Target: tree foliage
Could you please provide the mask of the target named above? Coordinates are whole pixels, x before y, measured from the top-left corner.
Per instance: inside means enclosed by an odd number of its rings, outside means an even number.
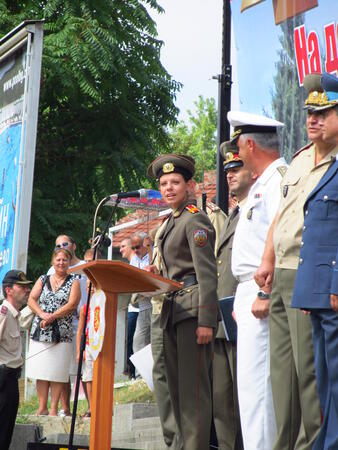
[[[306,97],[306,93],[304,89],[300,89],[298,81],[297,70],[294,55],[294,50],[293,29],[304,22],[304,16],[300,15],[281,23],[281,29],[282,33],[279,38],[282,47],[279,52],[279,60],[276,64],[276,74],[274,78],[275,90],[272,95],[272,106],[276,119],[284,123],[281,135],[281,148],[284,155],[289,162],[293,154],[307,142],[307,137],[305,125],[306,117],[306,112],[303,108]]]
[[[31,224],[28,271],[34,276],[46,270],[56,234],[64,232],[70,234],[80,243],[80,254],[88,245],[87,241],[90,236],[94,211],[100,199],[111,193],[139,187],[147,167],[159,148],[167,148],[169,144],[167,127],[176,124],[177,109],[174,104],[175,94],[180,87],[170,76],[160,62],[160,51],[162,43],[156,36],[156,27],[146,7],[162,12],[156,0],[0,0],[0,34],[5,34],[25,19],[45,19],[40,103]]]
[[[169,149],[169,152],[185,154],[194,157],[196,164],[196,180],[201,182],[203,175],[203,170],[215,169],[216,165],[216,158],[217,144],[216,140],[217,118],[217,112],[214,98],[209,98],[205,99],[200,95],[198,99],[195,103],[196,110],[195,114],[188,110],[188,124],[181,120],[172,130],[170,134],[171,141]]]

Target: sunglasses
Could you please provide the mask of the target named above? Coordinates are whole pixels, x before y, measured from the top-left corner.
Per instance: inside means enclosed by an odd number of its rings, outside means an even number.
[[[141,248],[141,245],[137,245],[135,246],[131,246],[132,251],[133,250],[137,250]]]
[[[56,248],[69,247],[67,246],[72,245],[68,242],[64,242],[60,244],[58,244],[57,243]]]

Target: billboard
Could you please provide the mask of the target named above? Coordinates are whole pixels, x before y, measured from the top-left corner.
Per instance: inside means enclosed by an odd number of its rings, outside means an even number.
[[[32,188],[35,153],[38,103],[40,82],[42,47],[42,22],[29,21],[22,24],[0,40],[0,196],[0,284],[6,272],[12,268],[26,270]]]
[[[309,73],[322,72],[338,73],[338,36],[337,31],[338,19],[332,15],[332,1],[326,0],[231,0],[231,7],[233,25],[232,62],[235,66],[236,79],[233,80],[236,87],[235,93],[232,97],[232,108],[273,117],[285,123],[282,135],[282,152],[289,161],[293,153],[307,142],[305,126],[306,112],[302,109],[307,94],[303,86],[304,77]]]

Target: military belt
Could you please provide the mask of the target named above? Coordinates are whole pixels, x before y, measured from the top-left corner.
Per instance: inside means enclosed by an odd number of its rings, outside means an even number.
[[[5,376],[11,377],[19,379],[21,375],[21,367],[17,368],[11,368],[5,365],[5,364],[1,364],[3,365],[0,365],[0,372]]]
[[[186,288],[194,285],[198,283],[197,280],[196,275],[194,274],[186,277],[182,280],[183,284],[183,288]]]

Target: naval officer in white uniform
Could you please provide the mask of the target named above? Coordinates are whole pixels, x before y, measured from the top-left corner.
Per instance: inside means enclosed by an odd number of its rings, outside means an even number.
[[[257,181],[250,189],[247,201],[241,210],[239,220],[234,237],[232,255],[232,272],[239,282],[234,303],[234,310],[238,327],[237,356],[237,374],[240,415],[244,446],[245,450],[271,450],[276,436],[276,427],[270,381],[269,336],[269,292],[260,291],[254,280],[254,274],[260,263],[268,230],[278,208],[280,197],[280,182],[287,165],[285,159],[280,157],[277,129],[284,124],[269,118],[242,112],[230,111],[227,119],[234,128],[232,139],[236,142],[245,167],[258,175]]]

